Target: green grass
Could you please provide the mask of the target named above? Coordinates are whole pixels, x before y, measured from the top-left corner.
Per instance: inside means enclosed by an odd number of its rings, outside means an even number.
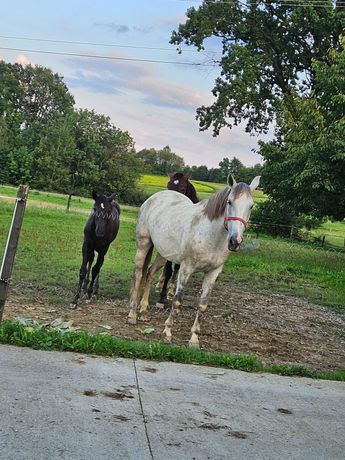
[[[334,222],[328,221],[323,223],[320,227],[312,231],[312,234],[319,237],[326,236],[326,243],[332,244],[332,245],[345,248],[345,221],[339,222]]]
[[[237,253],[232,253],[225,264],[224,270],[220,279],[225,282],[230,279],[237,283],[252,289],[256,289],[260,291],[282,293],[302,297],[316,303],[328,306],[340,312],[345,312],[345,254],[329,251],[281,238],[272,238],[265,236],[260,236],[260,248],[253,250],[244,250]]]
[[[67,213],[60,210],[27,206],[12,278],[15,284],[32,287],[27,289],[27,295],[30,296],[30,290],[34,293],[37,289],[44,292],[51,301],[59,303],[65,302],[71,298],[78,281],[78,275],[81,262],[81,249],[83,237],[83,230],[86,220],[86,215],[82,213],[72,212]],[[135,220],[131,211],[122,211],[123,218],[129,217],[129,221],[121,220],[119,235],[110,247],[102,269],[102,295],[109,297],[114,296],[118,298],[122,298],[128,295],[135,252]],[[4,204],[0,199],[0,257],[6,241],[8,229],[10,225],[13,208],[10,204]]]
[[[16,323],[5,321],[0,327],[0,343],[31,347],[36,349],[70,351],[97,354],[105,356],[119,356],[129,358],[147,359],[161,361],[170,361],[182,363],[197,364],[234,369],[250,372],[268,372],[282,375],[299,376],[331,380],[345,381],[345,370],[331,371],[319,371],[309,370],[301,366],[278,365],[272,366],[266,366],[254,356],[224,354],[204,351],[180,346],[166,345],[160,342],[144,342],[132,341],[107,335],[93,334],[83,331],[62,333],[51,329],[35,328],[28,328]]]
[[[33,295],[37,289],[43,291],[50,301],[58,303],[68,303],[76,288],[81,260],[81,248],[83,236],[83,229],[88,211],[91,209],[92,200],[81,199],[82,206],[69,213],[64,212],[64,207],[58,209],[43,207],[47,203],[51,206],[60,206],[60,200],[65,200],[62,195],[41,193],[30,193],[13,274],[14,283],[24,289],[27,296]],[[260,236],[260,248],[253,250],[243,250],[238,253],[232,253],[225,266],[220,280],[243,286],[243,289],[274,293],[285,293],[299,296],[316,303],[329,306],[339,311],[345,312],[345,255],[313,248],[309,246],[283,239]],[[135,242],[135,224],[138,208],[123,207],[122,218],[118,237],[110,247],[102,269],[101,286],[101,296],[122,299],[128,297],[136,247]],[[13,210],[13,204],[0,199],[0,258],[5,244]],[[0,187],[0,195],[15,193],[15,188]]]
[[[66,210],[68,196],[61,194],[52,192],[48,192],[40,191],[32,189],[33,190],[29,190],[29,203],[32,202],[38,203],[42,205],[47,204],[63,210]],[[71,211],[84,209],[86,211],[90,211],[92,207],[93,203],[93,198],[88,198],[76,196],[73,196],[71,202],[70,209]],[[15,197],[17,193],[17,189],[16,187],[0,185],[0,196]],[[134,218],[137,214],[138,210],[136,207],[125,205],[121,205],[121,210],[126,211],[126,216],[132,215]]]

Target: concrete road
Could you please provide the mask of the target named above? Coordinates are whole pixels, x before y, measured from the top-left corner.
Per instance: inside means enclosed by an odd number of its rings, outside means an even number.
[[[105,358],[73,353],[49,352],[0,345],[0,460],[43,460],[66,459],[80,460],[115,459],[165,460],[200,459],[275,459],[328,460],[345,458],[345,383],[275,376],[267,374],[254,374],[206,367],[125,359]]]

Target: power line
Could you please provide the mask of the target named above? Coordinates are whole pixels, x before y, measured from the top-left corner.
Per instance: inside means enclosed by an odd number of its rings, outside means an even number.
[[[40,38],[12,36],[0,35],[0,38],[8,39],[21,40],[42,42],[66,44],[83,45],[101,46],[108,47],[114,47],[136,49],[150,50],[169,51],[173,51],[171,48],[153,47],[146,46],[128,45],[105,43],[89,42],[75,41],[61,40]],[[200,53],[194,50],[188,49],[183,49],[182,52],[187,52]],[[212,50],[207,50],[214,53],[218,51]]]
[[[45,54],[52,55],[57,55],[77,57],[93,58],[98,59],[112,60],[125,61],[142,62],[159,63],[166,64],[187,65],[197,67],[215,67],[218,62],[216,60],[213,64],[203,63],[184,62],[174,61],[170,61],[149,59],[129,58],[115,56],[97,55],[77,53],[62,52],[56,51],[50,51],[30,49],[19,48],[5,47],[0,47],[1,50],[5,50],[25,52]]]

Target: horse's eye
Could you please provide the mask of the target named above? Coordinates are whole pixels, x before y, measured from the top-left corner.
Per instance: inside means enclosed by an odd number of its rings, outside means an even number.
[[[249,209],[252,210],[254,205],[251,205]]]
[[[231,204],[231,200],[227,200],[227,202],[231,207],[232,202]]]

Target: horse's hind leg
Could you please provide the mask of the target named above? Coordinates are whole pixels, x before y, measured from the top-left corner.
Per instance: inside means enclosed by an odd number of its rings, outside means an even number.
[[[165,264],[166,260],[158,253],[154,262],[148,271],[147,276],[145,282],[144,292],[140,304],[140,319],[143,321],[147,321],[147,311],[150,291],[153,280],[158,270]]]
[[[153,245],[151,240],[149,237],[143,238],[143,237],[138,240],[137,245],[137,250],[135,258],[135,267],[132,280],[132,285],[130,297],[130,304],[129,306],[130,310],[126,321],[130,324],[136,324],[137,316],[137,309],[139,301],[140,296],[140,292],[146,277],[146,272],[151,259],[152,254],[153,250]]]
[[[190,266],[182,264],[180,267],[178,274],[177,285],[176,292],[173,299],[172,304],[171,310],[169,316],[165,322],[165,328],[163,332],[166,336],[165,338],[166,342],[170,343],[172,339],[172,334],[171,330],[173,325],[174,319],[178,314],[182,305],[183,293],[186,286],[190,277],[193,272],[193,268]]]
[[[199,299],[198,300],[197,311],[194,323],[191,329],[192,334],[189,342],[189,346],[199,348],[199,340],[198,336],[200,333],[200,320],[204,312],[206,311],[208,303],[208,299],[218,275],[221,273],[223,266],[220,267],[205,274],[202,285],[202,291]]]

